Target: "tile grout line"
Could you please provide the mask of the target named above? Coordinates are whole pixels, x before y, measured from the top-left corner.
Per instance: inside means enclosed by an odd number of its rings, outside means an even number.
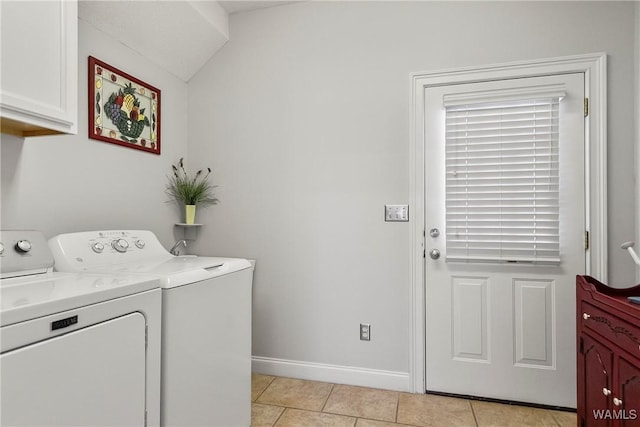
[[[329,399],[334,390],[335,384],[332,383],[331,385],[331,389],[326,398],[319,412],[324,414],[324,410]]]
[[[264,393],[275,380],[278,377],[273,376],[271,380],[269,382],[254,400],[253,403],[259,403],[258,400]]]
[[[275,380],[277,378],[276,376],[272,376],[272,378],[268,383],[258,395],[252,403],[263,404],[258,402],[258,400],[264,393]],[[278,417],[271,425],[273,427],[280,419],[284,413],[286,409],[286,407],[282,407],[283,409]],[[280,407],[281,406],[273,405],[267,405],[270,406]]]
[[[398,423],[399,408],[400,392],[398,392],[396,403],[396,407],[394,421],[396,423]]]
[[[401,424],[396,421],[391,421],[377,418],[373,418],[365,416],[344,415],[342,414],[334,414],[332,415],[337,415],[345,417],[355,418],[358,420],[362,420],[378,422],[393,424]],[[403,422],[402,426],[419,427],[411,424],[404,424]],[[331,413],[326,413],[329,414],[333,414]]]
[[[468,402],[470,406],[476,427],[479,427],[479,425],[475,412],[475,410],[471,401],[468,401]]]
[[[273,422],[272,427],[276,425],[282,417],[285,412],[288,408],[286,407],[282,407],[283,409],[277,419]]]

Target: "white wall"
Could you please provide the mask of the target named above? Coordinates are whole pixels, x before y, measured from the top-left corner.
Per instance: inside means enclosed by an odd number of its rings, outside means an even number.
[[[253,354],[260,357],[406,373],[408,369],[409,251],[409,223],[384,223],[383,204],[409,203],[409,137],[410,73],[423,71],[597,52],[608,52],[608,97],[610,278],[613,283],[628,285],[635,280],[633,265],[618,245],[634,235],[634,118],[634,45],[635,5],[631,2],[469,2],[305,2],[230,16],[230,40],[189,83],[189,159],[194,167],[212,166],[221,204],[200,212],[198,221],[205,224],[194,248],[197,253],[250,257],[258,260],[254,285]],[[359,322],[372,323],[372,342],[358,341]]]
[[[187,85],[169,73],[154,65],[136,52],[113,40],[81,20],[79,24],[79,88],[78,99],[79,123],[77,135],[67,136],[36,137],[23,139],[3,134],[1,145],[1,228],[32,228],[42,230],[49,238],[57,233],[101,229],[124,229],[139,228],[154,230],[165,245],[172,245],[174,238],[174,223],[181,219],[175,207],[165,203],[166,197],[164,192],[166,177],[170,172],[172,163],[186,154],[187,136]],[[160,89],[162,94],[161,141],[161,156],[87,138],[87,123],[87,58],[89,54]]]

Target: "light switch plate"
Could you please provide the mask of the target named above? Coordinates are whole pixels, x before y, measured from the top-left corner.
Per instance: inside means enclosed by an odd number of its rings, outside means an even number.
[[[385,221],[390,222],[405,222],[409,221],[409,209],[408,205],[385,205]]]

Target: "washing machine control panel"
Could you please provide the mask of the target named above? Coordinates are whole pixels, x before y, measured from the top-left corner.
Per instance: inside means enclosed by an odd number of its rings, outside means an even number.
[[[120,253],[124,253],[130,249],[130,245],[129,241],[125,238],[117,238],[111,241],[111,247]],[[104,249],[105,245],[99,241],[91,244],[93,251],[97,253],[102,253]],[[144,240],[139,238],[134,238],[132,241],[135,246],[139,249],[144,249],[146,244]]]
[[[52,269],[53,267],[53,257],[42,232],[35,230],[0,230],[0,273],[2,277],[11,277],[36,273]]]
[[[86,241],[87,239],[90,249],[96,254],[100,254],[114,252],[122,254],[125,254],[132,250],[144,250],[146,246],[145,239],[132,231],[104,231],[102,232],[98,232],[93,235],[84,236]],[[86,233],[73,233],[76,234],[88,234]]]
[[[60,267],[61,271],[84,271],[109,265],[125,263],[133,263],[155,257],[171,256],[158,240],[153,232],[146,230],[107,230],[105,231],[96,231],[73,233],[59,235],[49,240],[49,244],[56,260],[56,265]]]
[[[111,245],[117,252],[124,253],[129,249],[130,245],[128,241],[124,238],[119,238],[112,241]],[[139,249],[145,249],[145,244],[144,240],[140,239],[134,239],[133,242],[135,246]],[[96,251],[95,245],[104,246],[99,242],[95,242],[92,246],[95,252],[101,253],[103,250]]]
[[[19,254],[25,254],[31,251],[32,247],[32,243],[26,239],[20,239],[14,242],[12,241],[13,246],[13,250]],[[5,244],[0,241],[0,255],[5,255]]]

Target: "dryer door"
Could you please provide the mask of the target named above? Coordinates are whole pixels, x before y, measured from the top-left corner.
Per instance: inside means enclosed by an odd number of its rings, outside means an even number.
[[[0,357],[0,367],[2,374],[0,424],[16,426],[69,426],[76,425],[143,426],[145,413],[145,319],[139,312],[127,315],[14,350],[3,353]]]

